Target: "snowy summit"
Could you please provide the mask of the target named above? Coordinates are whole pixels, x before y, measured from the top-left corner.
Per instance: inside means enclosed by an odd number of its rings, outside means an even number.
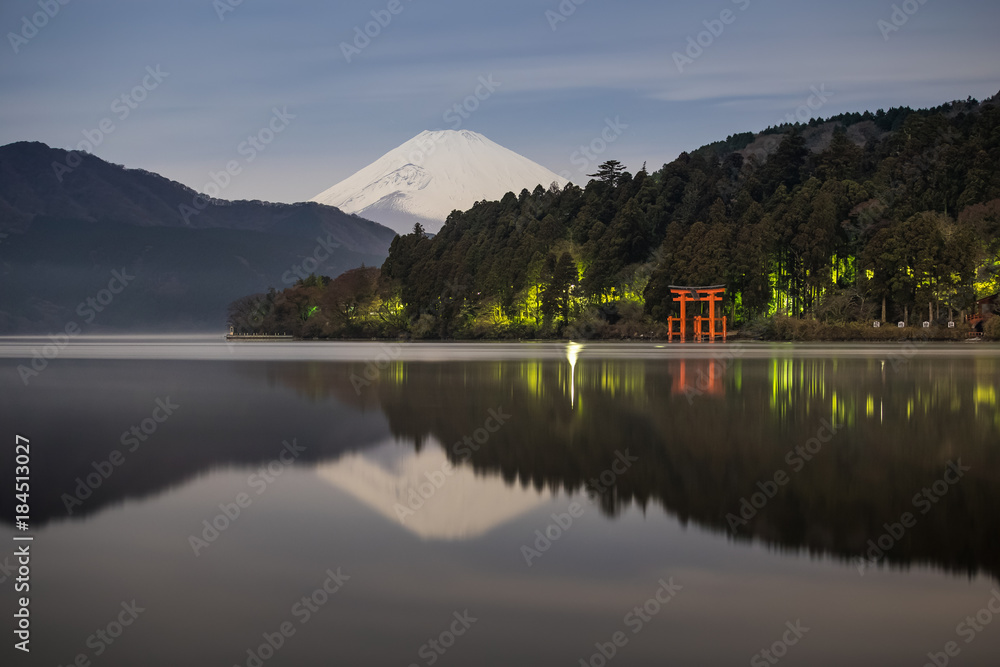
[[[520,193],[524,189],[532,190],[539,185],[548,188],[553,182],[564,187],[568,180],[475,132],[444,130],[423,132],[350,177],[315,197],[312,201],[332,206],[385,225],[400,233],[408,233],[418,221],[431,233],[439,231],[451,211],[469,209],[478,200],[500,200],[508,192]]]

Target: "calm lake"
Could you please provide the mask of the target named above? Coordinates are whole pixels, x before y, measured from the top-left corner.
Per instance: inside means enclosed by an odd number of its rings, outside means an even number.
[[[4,664],[134,666],[595,665],[763,665],[996,666],[1000,658],[1000,347],[984,344],[794,345],[239,343],[202,337],[77,339],[34,373],[25,372],[45,339],[0,340],[3,496],[0,558],[5,626]],[[12,649],[15,565],[14,441],[17,434],[30,438],[31,658]]]

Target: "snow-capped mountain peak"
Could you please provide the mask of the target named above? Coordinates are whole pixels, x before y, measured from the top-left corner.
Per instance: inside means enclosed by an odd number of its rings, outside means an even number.
[[[464,130],[424,131],[355,174],[315,197],[312,201],[333,206],[386,225],[401,233],[408,233],[418,221],[429,232],[437,232],[453,210],[466,210],[479,200],[498,200],[508,192],[518,193],[525,188],[531,190],[540,185],[547,187],[553,183],[565,186],[568,180],[475,132]]]

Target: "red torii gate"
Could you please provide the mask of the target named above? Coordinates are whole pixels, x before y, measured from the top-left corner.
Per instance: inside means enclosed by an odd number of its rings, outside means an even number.
[[[724,342],[727,338],[727,320],[725,316],[717,319],[715,305],[721,301],[726,290],[725,285],[705,287],[690,287],[670,286],[670,290],[674,295],[674,301],[680,303],[680,318],[668,317],[669,338],[672,342],[675,336],[679,336],[682,342],[686,340],[686,307],[688,303],[698,303],[706,300],[710,306],[710,313],[708,317],[694,316],[694,332],[695,340],[700,342],[707,335],[710,341],[715,341],[717,337],[721,336]],[[707,321],[709,330],[706,335],[702,330],[702,324]],[[674,323],[679,323],[680,329],[678,333],[674,332]],[[721,334],[717,329],[717,323],[721,325]]]

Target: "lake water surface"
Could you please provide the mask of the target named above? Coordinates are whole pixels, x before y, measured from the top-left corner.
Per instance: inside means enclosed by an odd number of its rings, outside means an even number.
[[[1000,665],[1000,346],[966,345],[792,345],[240,343],[197,337],[77,339],[33,374],[24,371],[47,341],[13,337],[0,341],[3,494],[0,559],[8,664],[59,665],[158,666],[569,665],[925,665],[935,658],[964,666]],[[31,438],[32,651],[28,659],[12,649],[15,433]]]

